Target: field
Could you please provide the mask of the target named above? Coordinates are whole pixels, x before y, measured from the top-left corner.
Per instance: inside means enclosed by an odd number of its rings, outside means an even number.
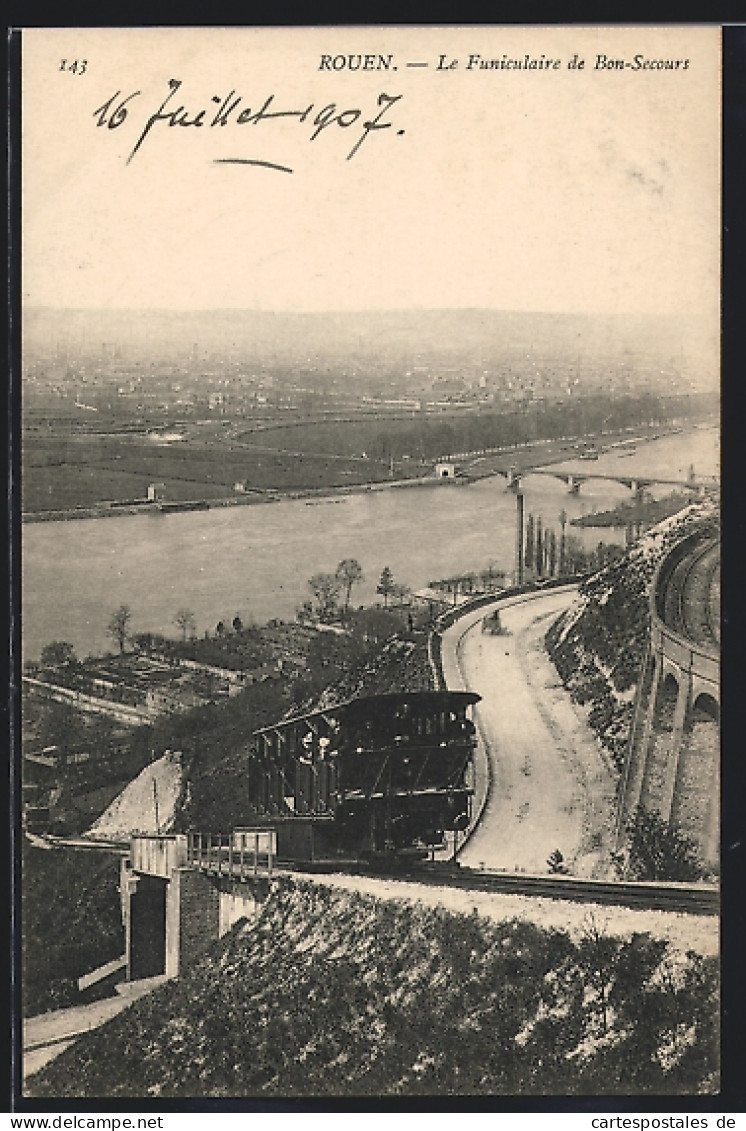
[[[22,496],[24,513],[69,510],[79,507],[90,507],[110,501],[144,500],[149,483],[161,483],[165,500],[214,500],[234,496],[234,484],[241,481],[248,491],[320,489],[382,480],[388,477],[388,466],[306,453],[259,450],[238,446],[225,439],[206,444],[193,439],[161,447],[144,437],[100,436],[42,437],[35,435],[26,437],[23,454]]]
[[[29,515],[145,499],[149,483],[163,484],[162,498],[175,501],[251,498],[251,493],[313,491],[429,476],[438,458],[499,449],[504,453],[463,461],[469,474],[484,475],[513,463],[521,466],[565,458],[578,440],[594,441],[634,426],[639,434],[653,418],[659,431],[667,419],[698,412],[697,406],[673,397],[650,404],[650,398],[622,398],[611,403],[601,397],[588,397],[581,403],[528,402],[520,408],[466,407],[424,412],[361,412],[351,417],[328,419],[298,415],[252,425],[245,420],[215,419],[185,424],[183,440],[159,445],[144,432],[125,431],[83,431],[70,420],[45,427],[28,425],[23,435],[22,468],[23,512]]]

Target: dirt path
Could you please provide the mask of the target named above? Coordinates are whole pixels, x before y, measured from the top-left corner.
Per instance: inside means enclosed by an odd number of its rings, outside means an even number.
[[[483,695],[477,714],[491,769],[491,786],[481,823],[459,856],[465,865],[546,873],[548,855],[558,848],[574,875],[595,876],[601,872],[601,860],[610,843],[614,808],[614,775],[582,713],[571,702],[543,648],[543,636],[552,619],[574,600],[574,591],[545,592],[501,607],[501,619],[506,635],[491,636],[480,631],[484,610],[457,623],[444,636],[444,657],[448,654],[446,677],[450,686],[465,685]]]

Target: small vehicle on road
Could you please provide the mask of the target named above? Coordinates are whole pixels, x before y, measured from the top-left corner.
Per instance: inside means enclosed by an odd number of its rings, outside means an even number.
[[[499,636],[508,635],[508,630],[505,629],[501,622],[499,610],[495,609],[484,617],[482,621],[482,632],[491,635],[497,635]]]

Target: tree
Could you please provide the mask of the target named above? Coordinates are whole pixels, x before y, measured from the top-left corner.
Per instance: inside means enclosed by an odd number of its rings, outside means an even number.
[[[561,531],[559,555],[559,574],[564,575],[566,567],[566,527],[568,519],[566,511],[562,509],[559,516]]]
[[[337,600],[341,587],[341,583],[336,574],[319,572],[309,579],[308,583],[316,603],[316,614],[319,620],[331,620],[337,608]]]
[[[532,571],[534,567],[535,538],[534,533],[534,517],[529,513],[526,525],[524,561],[524,566],[527,572]]]
[[[543,525],[541,515],[536,518],[535,537],[535,570],[538,577],[541,578],[544,572],[544,550]]]
[[[641,880],[690,881],[702,878],[704,870],[693,841],[678,829],[665,821],[659,812],[647,810],[639,807],[626,827],[629,835],[629,867],[635,878]]]
[[[396,591],[396,586],[391,569],[387,565],[382,570],[376,590],[377,593],[383,596],[384,600],[384,607],[387,607],[389,597],[393,595]]]
[[[355,558],[346,558],[341,561],[337,567],[336,576],[340,582],[344,589],[345,596],[344,605],[344,612],[346,616],[348,614],[352,589],[354,585],[359,583],[364,580],[362,569],[360,563]]]
[[[71,665],[77,663],[77,658],[72,644],[62,641],[54,641],[45,646],[42,650],[40,656],[40,662],[43,667],[57,667],[65,665]]]
[[[120,654],[124,652],[126,642],[129,635],[129,624],[132,615],[130,607],[126,604],[122,604],[112,615],[108,623],[107,632],[119,647]]]
[[[237,614],[233,619],[232,624],[233,629],[236,634],[240,634],[243,629],[243,623],[241,617]]]
[[[548,557],[548,568],[550,576],[554,577],[557,573],[557,540],[555,531],[553,529],[547,532],[549,536]]]
[[[174,618],[174,623],[180,630],[182,634],[182,640],[186,641],[188,635],[192,638],[196,632],[196,623],[194,615],[188,608],[182,608],[176,614]]]

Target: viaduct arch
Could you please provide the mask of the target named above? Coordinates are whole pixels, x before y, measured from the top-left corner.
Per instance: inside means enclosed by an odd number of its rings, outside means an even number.
[[[650,592],[650,637],[638,687],[620,795],[616,838],[620,841],[627,822],[638,806],[657,813],[692,839],[706,864],[717,865],[719,841],[720,705],[720,543],[717,537],[697,533],[680,541],[658,566]]]

